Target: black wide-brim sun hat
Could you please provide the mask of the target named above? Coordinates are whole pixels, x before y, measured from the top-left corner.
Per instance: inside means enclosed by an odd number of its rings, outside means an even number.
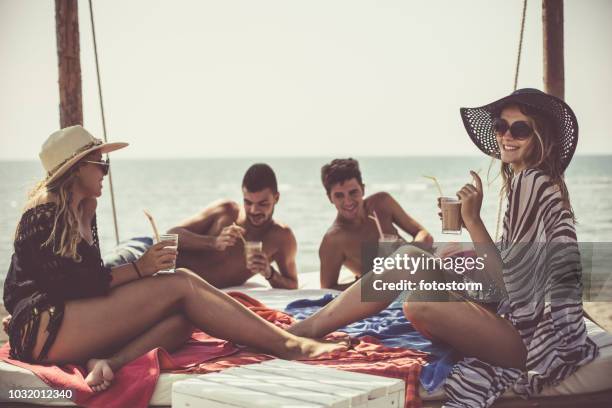
[[[493,126],[493,122],[503,107],[513,103],[524,105],[535,109],[547,115],[554,123],[556,127],[555,135],[558,139],[561,167],[564,171],[569,164],[575,152],[578,140],[578,125],[576,117],[573,111],[563,100],[533,88],[523,88],[515,91],[511,94],[496,101],[480,107],[470,108],[460,108],[460,113],[466,130],[471,139],[482,152],[488,155],[500,159],[500,152]]]

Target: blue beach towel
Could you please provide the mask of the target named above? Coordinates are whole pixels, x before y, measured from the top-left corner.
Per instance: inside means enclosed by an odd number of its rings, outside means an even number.
[[[431,355],[428,359],[429,364],[423,367],[420,377],[420,382],[428,393],[435,391],[444,381],[455,363],[461,356],[444,343],[437,342],[433,343],[418,332],[404,316],[401,301],[395,301],[386,309],[377,314],[349,325],[338,330],[356,337],[368,335],[379,339],[385,346],[410,348],[429,353]],[[305,319],[334,299],[333,294],[328,294],[321,298],[314,300],[303,299],[292,302],[286,307],[285,312],[300,320]]]

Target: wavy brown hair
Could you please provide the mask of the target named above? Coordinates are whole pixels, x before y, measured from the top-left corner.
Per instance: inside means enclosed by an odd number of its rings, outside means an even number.
[[[534,131],[534,134],[530,142],[526,158],[527,167],[541,170],[550,177],[553,184],[558,187],[561,194],[564,208],[568,210],[573,221],[576,221],[575,215],[570,202],[569,192],[564,179],[564,173],[560,159],[560,147],[556,133],[558,129],[555,125],[554,121],[544,112],[525,105],[514,103],[510,103],[502,107],[494,113],[496,117],[500,117],[502,110],[510,106],[517,106],[520,111],[528,118],[529,123]],[[510,164],[501,162],[501,173],[503,181],[502,194],[507,194],[510,190],[514,174]]]
[[[358,184],[364,187],[358,161],[352,158],[346,159],[335,159],[321,168],[321,180],[326,191],[328,197],[330,197],[332,187],[336,184],[344,182],[353,178],[357,180]]]
[[[42,244],[42,246],[51,246],[53,250],[54,254],[80,262],[81,257],[76,250],[81,238],[78,228],[78,215],[72,210],[72,191],[77,175],[77,169],[82,165],[80,161],[56,180],[46,185],[45,180],[41,181],[29,192],[25,209],[31,208],[39,204],[44,195],[50,193],[56,197],[56,211],[52,229],[47,241]]]

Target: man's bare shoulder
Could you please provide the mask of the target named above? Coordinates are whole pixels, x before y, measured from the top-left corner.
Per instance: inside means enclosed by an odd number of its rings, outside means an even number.
[[[175,227],[169,230],[171,232],[176,228],[186,228],[193,232],[201,234],[206,233],[210,227],[211,224],[221,217],[229,217],[236,219],[238,216],[240,209],[237,203],[230,200],[218,200],[210,204],[197,213],[184,220]]]
[[[292,229],[286,224],[278,222],[274,220],[270,229],[267,235],[274,238],[274,239],[285,240],[292,238],[294,238],[294,234]]]
[[[204,209],[203,212],[208,212],[217,215],[225,215],[232,216],[236,217],[240,211],[240,205],[234,201],[227,199],[222,199],[214,202]]]
[[[288,225],[274,221],[270,229],[266,234],[265,240],[270,243],[275,247],[281,249],[286,249],[288,250],[292,247],[296,248],[297,242],[295,236],[292,229]]]
[[[394,204],[396,202],[392,195],[387,192],[377,192],[364,199],[364,206],[367,213],[371,213],[372,211],[376,211],[379,216],[385,213],[392,213]]]
[[[383,206],[389,203],[393,200],[393,198],[390,193],[382,191],[383,192],[378,192],[371,195],[364,199],[364,200],[366,204]]]

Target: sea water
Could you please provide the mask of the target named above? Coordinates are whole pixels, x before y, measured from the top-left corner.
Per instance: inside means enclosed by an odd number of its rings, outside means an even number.
[[[331,159],[323,158],[250,158],[163,160],[112,160],[112,171],[120,239],[153,234],[149,223],[141,210],[148,209],[157,220],[160,232],[199,212],[215,200],[228,199],[242,203],[241,182],[244,172],[252,163],[265,162],[272,166],[278,178],[280,198],[274,214],[275,219],[291,227],[298,242],[297,266],[299,271],[319,270],[318,249],[321,239],[334,219],[336,212],[326,195],[320,180],[320,168]],[[381,191],[389,192],[410,215],[429,230],[437,241],[459,240],[468,241],[470,236],[464,231],[460,237],[442,235],[436,199],[439,195],[435,185],[423,175],[435,176],[440,181],[444,195],[451,196],[466,183],[471,182],[470,169],[480,172],[485,185],[482,217],[491,235],[495,234],[499,200],[499,178],[493,180],[499,172],[497,162],[487,178],[490,160],[482,156],[468,157],[395,157],[359,158],[367,195]],[[585,242],[612,242],[612,156],[576,156],[570,165],[566,177],[572,204],[578,220],[577,229],[579,240]],[[0,161],[0,281],[4,281],[10,261],[15,228],[21,214],[27,192],[43,174],[41,165],[36,161]],[[106,178],[97,213],[99,234],[103,253],[111,249],[115,242],[108,178]]]

